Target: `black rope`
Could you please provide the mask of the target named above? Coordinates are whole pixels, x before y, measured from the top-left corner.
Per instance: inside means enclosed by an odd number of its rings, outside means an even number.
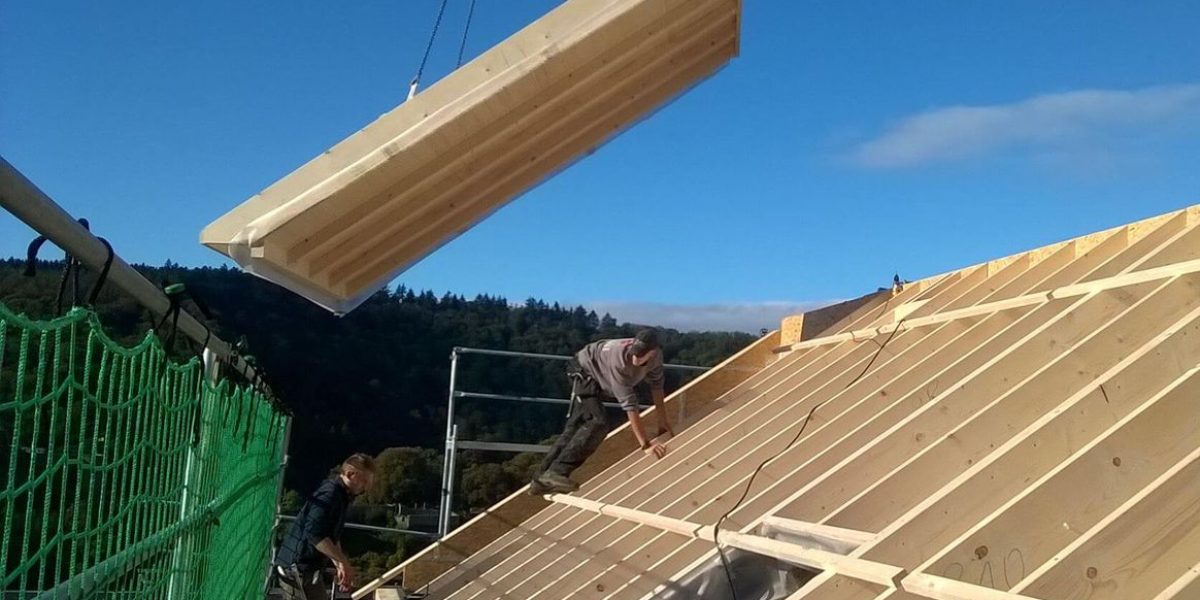
[[[188,296],[195,306],[206,319],[213,320],[213,314],[206,303],[203,300],[201,296],[197,293],[197,289],[194,287],[188,290]]]
[[[212,331],[208,326],[207,321],[214,320],[213,314],[197,292],[196,288],[187,289],[187,297],[201,314],[205,319],[196,319],[205,331],[205,337],[196,353],[203,360],[203,353],[209,346],[212,336]]]
[[[834,397],[830,398],[813,406],[805,418],[796,434],[782,449],[759,464],[750,477],[740,497],[735,504],[720,517],[714,526],[714,539],[733,599],[738,600],[738,596],[734,585],[732,571],[724,549],[719,542],[719,535],[722,523],[745,501],[756,477],[765,467],[792,447],[801,437],[813,415],[816,411]],[[858,382],[869,370],[887,345],[900,330],[904,320],[902,319],[884,342],[879,347],[862,371],[852,380],[844,386],[843,391]]]
[[[81,262],[74,257],[67,251],[64,255],[64,267],[56,300],[56,314],[62,314],[62,302],[69,282],[71,289],[71,308],[79,305],[80,272],[83,267]]]
[[[70,266],[72,277],[72,307],[80,305],[80,273],[82,269],[82,264],[77,260],[72,257]]]
[[[55,314],[62,314],[62,302],[66,292],[68,282],[72,280],[72,274],[74,273],[75,288],[74,292],[75,298],[73,306],[78,304],[78,270],[82,267],[72,256],[69,252],[64,252],[64,264],[55,301]],[[42,234],[33,239],[27,248],[26,264],[23,275],[27,277],[34,277],[36,273],[36,266],[38,254],[48,238]],[[81,223],[86,227],[86,221],[81,219]]]
[[[171,331],[165,343],[166,348],[170,351],[173,348],[175,339],[178,331],[178,322],[181,310],[177,303],[172,310],[172,320]]]
[[[68,253],[66,257],[68,263],[67,267],[70,272],[72,287],[72,307],[80,305],[80,273],[83,267],[82,263]],[[90,222],[85,218],[79,218],[78,222],[85,230],[90,232]]]
[[[239,392],[234,395],[237,399],[236,418],[231,431],[232,431],[235,436],[241,427],[243,411],[245,403],[244,398],[244,394]]]
[[[443,17],[448,0],[442,0],[423,56],[418,68],[415,76],[411,82],[418,85],[425,68]]]
[[[201,346],[199,354],[203,355],[203,353],[208,347],[211,340],[212,334],[211,330],[206,323],[202,322],[201,321],[201,325],[205,328],[205,338]]]
[[[26,277],[34,277],[36,274],[36,266],[37,256],[41,247],[47,240],[46,236],[40,235],[32,240],[27,249],[27,253],[25,269],[23,275]]]
[[[154,327],[155,332],[161,336],[161,329],[169,318],[171,321],[171,329],[170,333],[164,342],[164,349],[169,353],[173,347],[174,342],[178,329],[178,325],[179,315],[181,311],[181,301],[185,288],[183,284],[168,284],[165,280],[163,286],[163,291],[169,301],[169,306],[158,323]]]
[[[75,261],[69,253],[64,253],[64,267],[61,274],[59,286],[56,298],[55,309],[55,314],[62,314],[62,302],[66,291],[67,285],[71,278],[71,275],[74,270]]]
[[[470,28],[476,3],[476,0],[471,0],[468,11],[458,54],[457,63],[457,67],[462,66],[465,47],[467,41]]]
[[[192,446],[198,446],[201,440],[203,415],[203,397],[196,404],[193,416],[192,429]]]
[[[253,397],[250,397],[251,405],[247,419],[246,427],[243,434],[242,450],[244,454],[248,450],[254,428],[257,421],[257,412],[254,408],[253,403]]]
[[[267,438],[272,446],[273,448],[274,439],[274,435],[277,422],[279,416],[277,411],[274,411],[271,416],[268,425],[267,434]]]
[[[66,294],[68,282],[71,284],[72,306],[80,305],[81,286],[80,279],[84,267],[83,263],[68,252],[64,252],[64,265],[55,302],[57,314],[62,312],[62,302]],[[109,274],[114,257],[114,251],[110,243],[105,238],[97,238],[105,248],[107,253],[104,264],[90,290],[86,305],[90,306],[94,304]],[[27,277],[32,277],[36,275],[37,258],[42,246],[49,240],[45,235],[39,235],[31,241],[27,249],[25,269],[23,275]],[[86,218],[81,218],[77,221],[84,229],[90,232],[90,224]]]
[[[203,353],[208,347],[214,334],[206,321],[213,319],[213,315],[207,306],[193,290],[189,290],[183,283],[171,284],[164,280],[162,288],[170,303],[167,310],[154,327],[156,333],[161,335],[161,330],[169,318],[171,322],[171,330],[164,342],[164,348],[169,351],[173,350],[178,330],[178,323],[181,313],[184,312],[183,303],[185,299],[190,299],[192,303],[201,313],[204,319],[196,319],[200,326],[204,328],[205,336],[197,347],[189,342],[190,347],[194,348],[197,356],[203,357]]]
[[[90,291],[87,305],[92,306],[95,304],[102,289],[107,280],[115,255],[113,247],[106,239],[101,237],[99,240],[104,246],[107,252],[105,262]]]

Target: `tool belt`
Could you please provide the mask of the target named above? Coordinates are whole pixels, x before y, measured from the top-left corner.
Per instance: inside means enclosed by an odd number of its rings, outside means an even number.
[[[568,379],[571,383],[572,387],[572,401],[577,397],[588,397],[605,398],[610,396],[591,375],[586,372],[575,358],[572,358],[568,361],[566,370]]]
[[[276,575],[280,580],[289,584],[295,587],[301,588],[305,585],[319,584],[321,580],[321,569],[315,569],[308,573],[302,572],[297,565],[284,566],[276,565],[274,570]]]

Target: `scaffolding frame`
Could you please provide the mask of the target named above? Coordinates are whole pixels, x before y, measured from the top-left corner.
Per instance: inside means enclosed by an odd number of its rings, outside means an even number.
[[[439,511],[437,538],[442,539],[449,533],[452,514],[454,487],[454,477],[457,455],[460,450],[478,450],[516,453],[531,452],[547,453],[551,446],[545,445],[509,442],[490,442],[475,440],[459,440],[455,421],[456,399],[474,398],[478,399],[566,405],[568,417],[572,407],[572,399],[485,393],[465,391],[457,389],[458,364],[460,356],[472,354],[503,357],[565,361],[570,360],[572,356],[462,347],[454,347],[451,352],[446,430]],[[709,367],[675,364],[664,364],[664,369],[699,372],[706,372]],[[619,403],[607,402],[605,407],[620,408]],[[682,413],[685,405],[681,404],[679,409]]]

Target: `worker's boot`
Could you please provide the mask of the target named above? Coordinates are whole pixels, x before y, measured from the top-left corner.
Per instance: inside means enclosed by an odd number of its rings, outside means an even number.
[[[545,493],[570,493],[579,489],[579,485],[568,478],[560,474],[547,471],[541,474],[535,481],[546,489]]]
[[[539,477],[535,476],[530,482],[528,492],[531,496],[541,496],[549,493],[549,488],[539,481]]]

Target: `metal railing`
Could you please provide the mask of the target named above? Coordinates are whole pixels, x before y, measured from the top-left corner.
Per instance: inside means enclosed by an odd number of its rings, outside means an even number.
[[[456,399],[478,399],[567,405],[569,415],[572,399],[472,392],[457,389],[458,364],[460,356],[471,354],[515,358],[563,361],[571,360],[570,356],[462,347],[454,347],[451,353],[447,422],[438,526],[438,538],[444,538],[449,531],[452,514],[454,487],[454,475],[458,450],[479,450],[518,453],[527,452],[548,452],[551,446],[509,442],[491,442],[472,440],[459,440],[455,421]],[[704,372],[710,368],[690,365],[664,364],[664,369]],[[618,403],[606,402],[605,407],[620,408]]]
[[[436,533],[424,531],[398,528],[384,527],[358,523],[346,522],[343,526],[348,529],[381,533],[395,533],[430,538],[434,538],[438,537]],[[279,521],[286,521],[290,522],[296,520],[298,516],[292,515],[278,515]]]

